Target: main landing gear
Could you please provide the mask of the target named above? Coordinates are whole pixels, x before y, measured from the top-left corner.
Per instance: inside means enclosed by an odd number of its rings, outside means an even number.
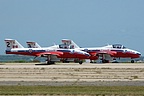
[[[69,63],[68,59],[67,58],[63,58],[60,60],[64,63]]]
[[[47,65],[54,64],[56,63],[53,61],[47,61],[46,59],[46,63]]]
[[[82,59],[75,58],[77,59],[74,59],[75,64],[76,63],[79,63],[80,65],[84,62],[83,61]]]
[[[80,66],[83,62],[82,60],[79,60],[79,61]]]
[[[132,60],[131,59],[131,63],[134,63],[136,61]]]
[[[51,64],[55,64],[55,62],[50,60],[52,59],[51,58],[49,54],[47,57],[46,64],[50,65]]]
[[[75,64],[76,63],[79,63],[81,65],[83,62],[83,60],[78,59],[74,59]],[[60,60],[64,63],[68,63],[71,62],[67,60],[69,59],[64,59],[66,58]]]

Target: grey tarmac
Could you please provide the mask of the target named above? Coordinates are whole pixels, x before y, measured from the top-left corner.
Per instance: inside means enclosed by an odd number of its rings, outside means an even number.
[[[144,63],[133,63],[135,64],[127,63],[104,63],[106,64],[98,63],[93,63],[95,64],[88,63],[84,63],[80,65],[76,63],[59,63],[52,65],[48,65],[41,63],[42,64],[30,63],[0,63],[0,85],[26,85],[30,86],[35,85],[56,86],[72,86],[70,85],[77,86],[75,85],[82,86],[144,86]]]

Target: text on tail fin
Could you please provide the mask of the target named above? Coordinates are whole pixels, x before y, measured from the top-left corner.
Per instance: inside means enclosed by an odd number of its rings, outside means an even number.
[[[71,40],[69,39],[62,39],[62,43],[65,45],[69,45],[71,48],[72,49],[76,48],[80,48],[78,45]]]
[[[39,44],[35,42],[25,42],[27,43],[27,47],[30,48],[41,48]]]
[[[16,48],[24,48],[19,42],[13,39],[5,39],[6,46],[7,50],[13,49]]]

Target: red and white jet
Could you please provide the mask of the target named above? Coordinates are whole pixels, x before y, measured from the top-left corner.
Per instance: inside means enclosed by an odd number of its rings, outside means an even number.
[[[86,52],[76,49],[55,49],[51,47],[45,47],[41,48],[39,45],[39,48],[25,48],[17,41],[13,39],[5,39],[6,47],[6,51],[5,49],[6,54],[10,54],[25,55],[33,56],[46,57],[47,59],[47,64],[54,63],[51,61],[51,57],[54,56],[56,56],[58,58],[78,58],[80,60],[79,63],[82,64],[82,59],[84,59],[89,58],[90,54]]]
[[[70,50],[74,49],[79,50],[76,48],[81,48],[71,40],[66,39],[62,39],[62,44],[50,46],[49,48],[56,49],[72,49]],[[64,57],[60,59],[56,57],[54,56],[50,58],[52,59],[50,60],[55,61],[60,61],[61,60],[63,63],[72,61],[75,62],[79,61],[80,60],[76,58],[72,58]],[[30,48],[42,48],[37,42],[31,41],[27,41],[29,42],[25,42],[27,43],[27,47]],[[99,58],[96,56],[91,55],[88,57],[82,59],[88,59],[95,60]],[[83,52],[85,52],[84,50]]]
[[[89,58],[92,62],[92,60],[98,60],[96,59],[101,58],[102,62],[105,63],[110,62],[108,61],[113,59],[114,60],[117,58],[131,58],[131,63],[134,63],[134,59],[133,61],[134,58],[139,58],[141,55],[141,53],[137,51],[127,48],[124,46],[120,44],[109,45],[102,47],[98,47],[86,48],[82,48],[78,47],[78,45],[71,40],[67,39],[62,40],[63,43],[62,46],[66,46],[64,47],[68,46],[66,47],[71,48],[71,46],[76,46],[76,48],[74,48],[88,53],[91,55]]]

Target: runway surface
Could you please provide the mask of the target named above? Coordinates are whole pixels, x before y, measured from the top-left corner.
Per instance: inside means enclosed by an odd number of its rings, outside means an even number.
[[[77,63],[59,63],[48,65],[44,63],[0,63],[0,68],[42,68],[40,67],[49,68],[144,68],[144,63],[84,63],[81,65]]]
[[[133,64],[129,63],[108,63],[104,64],[100,63],[92,64],[88,63],[84,63],[81,65],[80,65],[77,63],[60,63],[52,65],[41,64],[31,63],[4,63],[0,63],[0,85],[29,85],[29,86],[33,85],[37,85],[56,86],[67,86],[71,85],[90,86],[144,86],[144,63],[137,63]]]

